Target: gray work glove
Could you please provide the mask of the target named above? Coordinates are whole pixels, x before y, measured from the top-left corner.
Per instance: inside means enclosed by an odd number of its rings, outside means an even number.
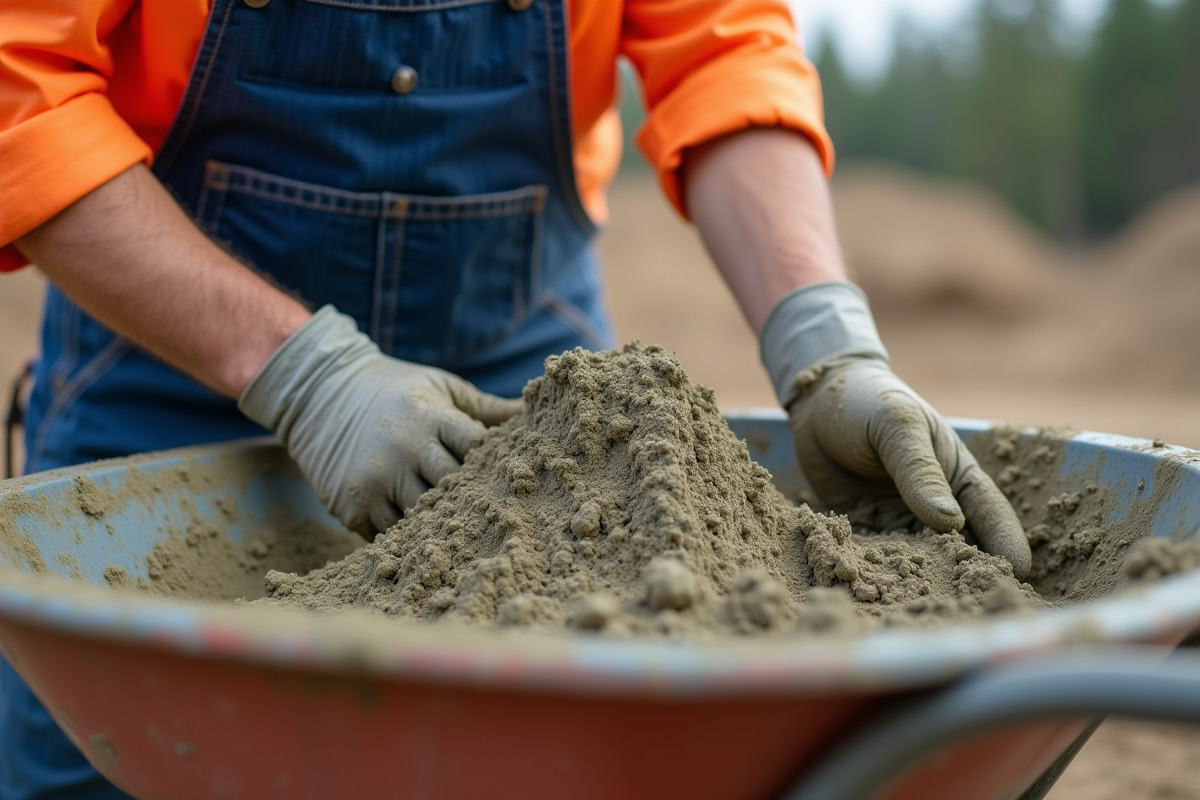
[[[317,492],[322,502],[346,527],[368,538],[394,525],[421,494],[447,474],[458,469],[475,436],[487,426],[500,423],[520,411],[523,402],[490,396],[449,372],[388,357],[349,318],[327,305],[282,344],[254,377],[239,399],[239,407],[249,418],[274,431]]]
[[[782,404],[787,408],[799,463],[819,500],[833,510],[853,513],[852,522],[884,531],[908,526],[914,516],[922,523],[940,532],[969,528],[984,550],[1009,560],[1018,579],[1027,575],[1031,564],[1030,548],[1013,508],[946,421],[921,397],[892,372],[862,291],[848,283],[822,283],[800,289],[786,296],[771,313],[761,335],[762,356]]]

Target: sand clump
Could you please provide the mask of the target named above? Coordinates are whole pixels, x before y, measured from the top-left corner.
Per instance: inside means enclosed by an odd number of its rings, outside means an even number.
[[[951,618],[1036,608],[1043,602],[1031,588],[1016,581],[1006,560],[982,552],[954,532],[855,534],[845,517],[821,514],[784,498],[723,420],[710,390],[693,384],[674,357],[660,348],[630,345],[619,351],[594,353],[576,350],[547,360],[546,373],[525,388],[526,411],[487,433],[459,470],[424,495],[403,521],[348,557],[305,575],[275,571],[266,575],[267,601],[318,611],[351,607],[416,621],[448,620],[481,625],[606,632],[610,635],[711,636],[794,632],[859,633],[882,626],[923,626]]]
[[[1120,591],[1125,585],[1151,582],[1200,566],[1200,539],[1191,535],[1191,530],[1173,532],[1169,539],[1150,536],[1157,513],[1179,492],[1179,479],[1193,455],[1167,455],[1153,462],[1153,468],[1129,488],[1102,478],[1103,461],[1097,461],[1088,473],[1078,473],[1067,483],[1055,478],[1063,473],[1068,441],[1074,432],[1067,429],[1041,429],[1033,433],[1013,428],[994,428],[974,445],[981,464],[1010,500],[1024,528],[1034,559],[1026,582],[1051,605],[1065,605],[1088,601]],[[1140,449],[1158,450],[1161,441]],[[1131,497],[1122,498],[1122,493],[1131,490]]]

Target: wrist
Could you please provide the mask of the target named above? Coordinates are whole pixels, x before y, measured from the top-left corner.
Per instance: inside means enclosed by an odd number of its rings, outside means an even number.
[[[849,357],[875,358],[887,363],[888,356],[877,331],[865,294],[858,287],[846,282],[824,282],[809,285],[793,291],[778,302],[768,316],[760,336],[760,354],[782,406],[788,406],[798,394],[796,378],[802,372],[834,359]]]
[[[312,318],[313,313],[298,303],[292,302],[277,314],[270,323],[263,323],[243,345],[230,355],[221,368],[223,391],[234,398],[240,397],[251,382],[273,355]]]
[[[331,306],[323,306],[276,348],[247,383],[238,400],[238,407],[247,417],[280,435],[286,441],[291,428],[316,388],[340,370],[351,368],[366,356],[379,352],[377,346],[364,334],[359,331],[354,321]]]

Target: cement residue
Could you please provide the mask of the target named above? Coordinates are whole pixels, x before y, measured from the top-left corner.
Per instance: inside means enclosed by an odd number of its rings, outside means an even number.
[[[305,523],[286,527],[270,525],[258,528],[240,545],[211,523],[198,518],[186,528],[170,530],[167,537],[158,541],[145,560],[148,578],[139,578],[132,586],[141,591],[165,597],[234,600],[260,597],[263,593],[264,580],[271,569],[306,571],[338,559],[352,551],[361,540],[314,523]],[[111,579],[107,569],[104,576],[110,585],[118,588],[131,586],[127,575],[117,566]]]
[[[47,574],[49,570],[37,541],[29,534],[21,530],[18,525],[18,519],[23,516],[43,514],[46,510],[44,502],[21,493],[14,492],[0,500],[0,555],[6,555],[12,564],[22,566],[26,571],[36,574]]]
[[[352,607],[419,621],[448,620],[487,625],[602,630],[611,635],[717,636],[730,633],[859,632],[882,626],[925,626],[953,618],[1034,608],[1043,603],[1030,587],[1017,583],[1006,560],[979,551],[956,533],[855,535],[844,517],[822,515],[786,500],[722,419],[710,391],[691,383],[675,358],[659,348],[630,346],[619,352],[591,353],[578,350],[547,360],[546,374],[526,387],[526,411],[487,434],[458,471],[425,495],[408,517],[357,553],[305,576],[276,571],[266,578],[270,600],[315,611]]]
[[[76,477],[74,486],[76,501],[81,511],[91,517],[102,517],[108,512],[108,498],[105,492],[89,477],[81,475]]]
[[[218,514],[216,518],[200,513],[188,498],[179,503],[187,524],[168,527],[166,537],[159,539],[145,559],[146,577],[131,581],[104,573],[110,585],[129,588],[160,596],[180,598],[197,597],[222,601],[262,597],[265,577],[271,569],[306,571],[342,558],[362,544],[360,537],[314,522],[297,523],[278,521],[248,527],[242,542],[235,542],[226,532],[242,521],[240,509],[232,497],[216,497],[212,503]],[[154,484],[154,491],[161,493],[180,486],[194,486],[199,489],[213,477],[207,471],[185,466],[168,472]]]
[[[1155,581],[1171,575],[1200,568],[1200,539],[1194,538],[1181,542],[1164,539],[1153,538],[1138,542],[1131,552],[1124,566],[1125,575],[1133,581]]]
[[[1163,565],[1160,575],[1170,574],[1166,563],[1184,563],[1196,544],[1147,539],[1154,514],[1176,490],[1181,462],[1168,456],[1155,462],[1154,470],[1131,487],[1101,485],[1099,474],[1106,460],[1102,457],[1092,468],[1092,474],[1076,474],[1067,483],[1058,478],[1062,471],[1070,431],[1046,429],[1025,437],[1016,429],[998,429],[989,433],[987,441],[977,443],[977,457],[1015,507],[1033,551],[1033,566],[1027,581],[1040,595],[1056,605],[1092,600],[1116,591],[1127,579],[1150,579],[1154,569],[1137,566],[1147,560]],[[1121,507],[1120,489],[1132,490],[1133,496]]]
[[[17,479],[6,484],[12,490],[0,495],[0,564],[5,561],[33,573],[59,572],[76,580],[85,579],[74,550],[49,558],[46,554],[72,540],[79,552],[123,552],[120,528],[136,517],[140,526],[148,523],[142,514],[127,515],[130,509],[152,510],[167,502],[170,521],[159,519],[159,537],[140,565],[103,565],[103,580],[109,587],[167,597],[229,600],[262,596],[264,577],[270,568],[304,572],[343,557],[363,543],[356,535],[314,521],[298,523],[286,509],[253,522],[243,519],[236,498],[256,477],[290,467],[274,447],[253,450],[263,457],[213,458],[200,463],[183,456],[173,467],[141,469],[144,457],[129,458],[116,479],[103,462],[84,468],[89,471],[66,477],[49,473]],[[217,513],[203,513],[194,505],[203,496]],[[24,492],[20,487],[41,484],[42,492]],[[27,531],[38,530],[47,550]],[[238,528],[241,542],[230,536]]]

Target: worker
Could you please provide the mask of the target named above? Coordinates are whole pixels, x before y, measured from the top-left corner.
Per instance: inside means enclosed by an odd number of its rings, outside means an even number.
[[[1030,553],[1013,510],[942,418],[891,371],[863,293],[846,280],[825,181],[834,164],[814,69],[804,57],[783,0],[569,0],[1,0],[0,34],[0,270],[36,263],[50,280],[26,433],[29,472],[137,452],[275,432],[330,510],[348,527],[368,536],[395,523],[423,491],[457,467],[479,431],[516,413],[523,384],[541,372],[544,356],[578,346],[599,349],[613,345],[592,245],[622,146],[613,104],[617,56],[627,57],[640,77],[649,110],[638,142],[677,211],[691,219],[761,342],[761,356],[790,418],[800,461],[822,502],[835,509],[867,508],[881,525],[913,516],[940,532],[968,527],[983,546],[1027,571]],[[83,759],[10,667],[0,672],[0,798],[124,798]]]

